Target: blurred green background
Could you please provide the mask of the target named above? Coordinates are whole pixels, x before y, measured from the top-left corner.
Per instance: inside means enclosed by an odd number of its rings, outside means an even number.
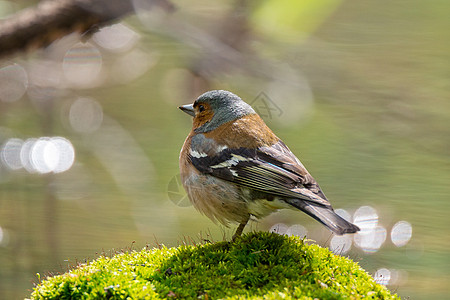
[[[370,273],[387,274],[388,288],[410,299],[448,299],[450,276],[449,239],[450,211],[450,1],[340,1],[336,0],[274,1],[187,1],[176,4],[172,13],[156,5],[149,11],[143,1],[135,0],[136,14],[111,27],[105,28],[80,44],[80,36],[68,36],[39,51],[0,62],[0,299],[25,298],[38,280],[36,272],[44,276],[66,271],[68,266],[96,257],[99,253],[162,244],[174,246],[186,241],[229,239],[234,229],[215,225],[186,202],[177,180],[179,151],[190,129],[191,119],[177,109],[178,105],[192,102],[200,94],[210,89],[228,89],[253,104],[276,134],[291,148],[321,185],[334,207],[345,209],[350,215],[363,206],[372,206],[382,234],[377,246],[369,249],[354,244],[347,255],[359,262]],[[304,214],[292,211],[281,211],[251,225],[247,230],[267,230],[301,224],[309,237],[327,248],[332,240],[330,232]],[[392,240],[391,229],[399,220],[411,224],[412,234],[398,248]],[[6,16],[33,2],[0,1],[0,16]]]

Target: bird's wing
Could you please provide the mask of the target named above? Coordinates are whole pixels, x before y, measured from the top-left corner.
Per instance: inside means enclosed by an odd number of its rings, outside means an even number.
[[[241,148],[234,149],[226,148],[214,153],[198,149],[199,145],[189,153],[189,158],[194,166],[202,173],[211,175],[234,183],[238,185],[246,187],[262,192],[286,198],[295,198],[304,200],[327,207],[331,206],[314,179],[294,155],[283,142],[280,141],[274,145],[255,149]]]

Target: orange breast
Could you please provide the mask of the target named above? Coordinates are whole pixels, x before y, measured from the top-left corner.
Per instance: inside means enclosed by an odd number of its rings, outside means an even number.
[[[251,114],[243,117],[239,119],[228,122],[220,126],[216,129],[203,135],[208,138],[213,138],[221,144],[228,146],[230,148],[238,148],[242,147],[251,148],[255,148],[265,146],[269,146],[275,144],[279,139],[257,114]]]

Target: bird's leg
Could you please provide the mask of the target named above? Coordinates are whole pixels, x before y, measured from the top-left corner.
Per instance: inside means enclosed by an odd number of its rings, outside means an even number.
[[[245,227],[249,220],[250,216],[251,215],[248,215],[245,220],[242,221],[239,225],[235,233],[232,238],[233,243],[234,242],[236,238],[240,236],[242,233]]]

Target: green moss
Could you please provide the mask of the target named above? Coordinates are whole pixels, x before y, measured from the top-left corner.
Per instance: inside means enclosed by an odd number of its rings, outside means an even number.
[[[306,244],[302,239],[269,233],[260,232],[245,235],[234,243],[222,242],[197,246],[181,246],[174,248],[135,251],[116,255],[111,258],[104,256],[61,275],[49,277],[36,286],[31,296],[34,299],[161,299],[167,298],[192,299],[196,298],[207,299],[343,299],[399,299],[397,295],[392,295],[386,288],[378,284],[356,263],[347,258],[335,255],[328,250],[315,245]]]

